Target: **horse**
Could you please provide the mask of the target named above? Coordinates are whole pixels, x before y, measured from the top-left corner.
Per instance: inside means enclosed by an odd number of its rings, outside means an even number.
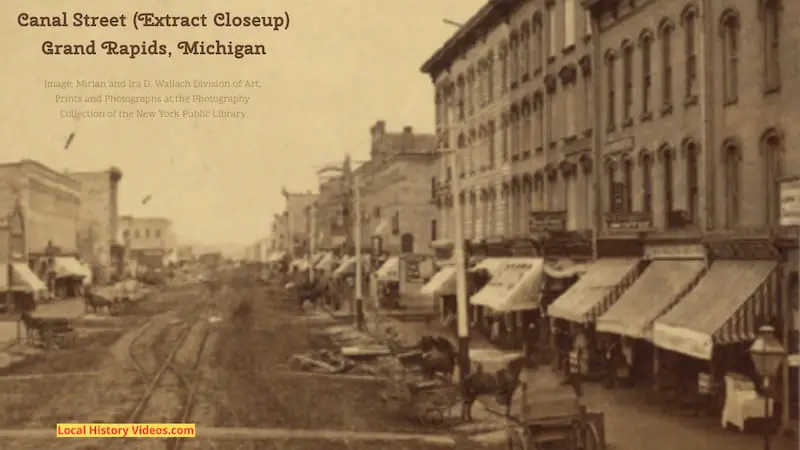
[[[35,340],[36,335],[38,335],[39,339],[44,342],[48,333],[58,333],[72,330],[68,320],[63,318],[35,318],[27,311],[22,313],[20,319],[24,324],[26,328],[26,336],[29,343],[36,343]]]
[[[420,365],[423,373],[426,378],[433,378],[436,374],[440,374],[448,379],[452,379],[457,364],[458,354],[453,344],[446,338],[439,336],[426,335],[420,339],[418,346],[422,354]]]
[[[91,289],[87,289],[84,293],[85,312],[97,313],[101,308],[105,308],[110,313],[113,307],[113,301],[98,295],[94,293]]]
[[[478,364],[475,372],[469,374],[465,379],[465,390],[462,405],[462,420],[472,421],[471,411],[475,401],[481,396],[490,395],[494,396],[498,403],[506,407],[505,417],[510,417],[512,399],[520,383],[520,375],[525,363],[525,357],[516,357],[507,363],[505,367],[494,373],[487,373],[482,370],[482,366]]]

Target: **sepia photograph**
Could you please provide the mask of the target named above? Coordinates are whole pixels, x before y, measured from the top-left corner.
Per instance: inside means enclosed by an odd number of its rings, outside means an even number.
[[[789,0],[229,0],[144,0],[129,2],[6,0],[2,1],[0,176],[0,450],[785,450],[798,449],[800,338],[800,133],[800,25],[800,2]]]

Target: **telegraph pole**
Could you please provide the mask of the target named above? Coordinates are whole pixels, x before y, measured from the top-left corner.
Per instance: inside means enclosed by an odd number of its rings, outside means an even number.
[[[466,378],[470,371],[469,340],[468,299],[467,295],[463,224],[462,207],[460,201],[460,168],[458,164],[458,158],[450,152],[452,159],[453,172],[452,193],[454,204],[453,210],[455,217],[455,225],[454,254],[456,274],[457,324],[459,360],[459,379],[462,389],[466,389]]]
[[[355,267],[356,272],[355,277],[355,286],[356,308],[355,315],[356,325],[358,329],[363,329],[364,325],[363,296],[363,270],[361,232],[361,210],[360,187],[360,178],[357,174],[353,179],[354,205],[354,210],[355,222],[354,226],[355,258],[356,258]]]

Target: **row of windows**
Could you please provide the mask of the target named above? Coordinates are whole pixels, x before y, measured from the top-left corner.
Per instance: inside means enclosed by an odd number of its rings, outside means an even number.
[[[609,49],[605,54],[607,95],[606,108],[608,132],[614,131],[620,119],[617,108],[621,103],[622,128],[633,125],[634,101],[634,57],[635,47],[633,42],[626,40],[622,43],[619,55],[615,49]],[[728,9],[723,12],[719,23],[722,45],[724,100],[727,104],[737,101],[739,88],[740,16],[733,10]],[[780,86],[780,12],[777,0],[768,0],[763,5],[762,50],[764,73],[764,87],[766,92],[775,92]],[[683,65],[684,69],[685,105],[690,106],[697,103],[698,76],[697,69],[698,13],[695,5],[689,5],[683,11],[680,22],[684,33]],[[662,18],[658,28],[658,41],[660,53],[660,68],[661,114],[665,115],[673,110],[673,37],[675,26],[669,18]],[[645,121],[652,118],[653,56],[653,47],[656,42],[654,33],[646,28],[640,33],[638,45],[640,52],[640,83],[641,119]],[[621,79],[617,79],[617,69],[620,62],[622,67]],[[621,100],[617,97],[621,86]]]
[[[143,231],[139,230],[134,230],[132,234],[130,230],[124,230],[123,235],[126,238],[130,238],[133,234],[133,238],[138,239],[142,237],[147,239],[151,238],[151,230],[148,228]],[[157,239],[161,239],[161,230],[155,229],[157,230],[152,230],[152,237]]]
[[[583,34],[587,37],[591,35],[591,23],[588,13],[581,8],[576,7],[576,0],[566,0],[549,5],[544,15],[538,10],[530,20],[525,20],[519,28],[511,31],[507,42],[502,42],[497,49],[499,64],[495,65],[494,51],[490,49],[485,57],[481,58],[476,67],[468,67],[464,73],[458,76],[456,82],[438,87],[436,93],[436,124],[448,124],[450,120],[450,108],[454,107],[458,120],[463,120],[468,116],[472,116],[479,107],[484,107],[493,102],[495,97],[495,80],[499,78],[500,97],[505,95],[509,90],[530,79],[531,74],[539,72],[544,65],[554,61],[560,43],[565,51],[575,47],[578,36],[576,24],[580,19],[583,23]]]

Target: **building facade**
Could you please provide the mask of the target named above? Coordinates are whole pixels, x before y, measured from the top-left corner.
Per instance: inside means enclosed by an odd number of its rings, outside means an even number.
[[[318,198],[313,209],[316,215],[317,243],[318,248],[327,249],[339,248],[345,243],[349,235],[349,231],[345,228],[345,213],[347,200],[346,187],[341,171],[341,164],[336,164],[322,169],[319,174],[320,178]]]
[[[288,248],[288,237],[286,225],[286,218],[284,214],[275,214],[273,220],[271,227],[270,239],[270,251],[286,251]]]
[[[0,210],[8,214],[13,210],[15,203],[19,202],[23,212],[24,220],[26,256],[32,259],[38,258],[56,252],[67,255],[75,255],[78,249],[77,240],[78,224],[81,200],[81,183],[38,162],[30,160],[24,160],[19,162],[0,165]]]
[[[378,121],[370,128],[372,144],[370,161],[356,169],[361,185],[362,209],[362,246],[370,246],[372,238],[379,238],[383,249],[390,253],[423,253],[429,251],[431,242],[437,238],[438,226],[438,212],[432,201],[432,179],[435,175],[437,155],[435,135],[429,134],[415,134],[412,127],[407,126],[400,132],[387,132],[385,121]]]
[[[71,172],[67,175],[81,183],[81,204],[78,225],[78,245],[82,259],[96,265],[108,265],[112,260],[112,253],[124,243],[117,238],[120,236],[118,223],[119,217],[119,194],[118,185],[122,178],[122,171],[114,166],[107,170],[95,172]]]
[[[529,218],[532,211],[563,213],[566,228],[576,230],[592,228],[594,224],[594,169],[592,149],[594,84],[592,73],[592,42],[589,16],[577,1],[520,0],[488,3],[479,11],[423,65],[422,71],[430,75],[435,85],[436,119],[440,150],[446,154],[440,161],[437,202],[440,208],[441,235],[452,238],[454,221],[452,201],[461,201],[465,237],[474,240],[525,235],[529,232]],[[461,192],[453,199],[451,183],[454,176],[460,176]]]
[[[141,266],[152,268],[162,268],[167,257],[174,248],[170,240],[172,223],[170,219],[159,217],[135,217],[128,215],[119,216],[119,225],[127,251],[128,258],[137,262]]]
[[[318,195],[309,191],[302,193],[291,193],[285,190],[282,193],[286,202],[285,211],[286,216],[287,238],[287,244],[292,243],[286,247],[292,255],[299,256],[308,252],[309,248],[312,223],[308,214],[308,207],[316,201]]]

